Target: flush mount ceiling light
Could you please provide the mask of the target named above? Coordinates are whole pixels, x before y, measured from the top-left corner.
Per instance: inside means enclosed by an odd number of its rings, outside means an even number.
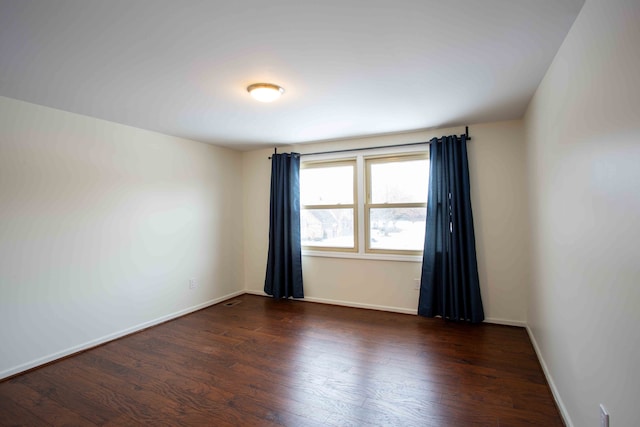
[[[278,98],[284,93],[284,89],[278,85],[267,83],[257,83],[251,85],[247,87],[247,91],[250,93],[253,98],[261,102],[270,102],[274,101]]]

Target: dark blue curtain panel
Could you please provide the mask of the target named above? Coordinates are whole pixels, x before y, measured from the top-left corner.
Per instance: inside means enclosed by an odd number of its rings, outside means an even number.
[[[471,204],[466,135],[435,138],[430,141],[430,170],[425,239],[419,301],[418,314],[427,317],[439,316],[448,320],[478,323],[484,320],[477,265],[475,238]]]
[[[300,158],[298,153],[272,154],[269,241],[268,256],[264,292],[276,299],[294,297],[292,298],[304,298],[301,257],[300,212],[300,181],[299,176]]]

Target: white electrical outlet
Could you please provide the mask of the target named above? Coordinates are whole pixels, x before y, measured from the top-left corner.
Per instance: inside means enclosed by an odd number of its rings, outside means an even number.
[[[603,427],[609,427],[609,414],[603,404],[600,404],[600,426]]]
[[[420,288],[420,284],[421,280],[419,279],[414,279],[414,290],[419,290]]]
[[[189,281],[189,289],[193,290],[193,289],[197,288],[197,286],[198,284],[196,279],[195,278],[191,278]]]

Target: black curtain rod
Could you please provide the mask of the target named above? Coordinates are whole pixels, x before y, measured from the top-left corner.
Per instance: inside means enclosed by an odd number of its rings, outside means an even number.
[[[370,150],[386,148],[402,147],[428,144],[430,142],[428,141],[423,142],[409,143],[404,144],[390,145],[358,148],[338,150],[320,152],[308,153],[303,153],[299,156],[317,155],[324,154],[334,154],[346,152],[352,152]],[[468,126],[465,126],[465,134],[460,135],[460,137],[465,136],[467,141],[472,140],[469,136]],[[274,154],[277,154],[277,148],[274,148]],[[272,159],[269,156],[268,159]]]

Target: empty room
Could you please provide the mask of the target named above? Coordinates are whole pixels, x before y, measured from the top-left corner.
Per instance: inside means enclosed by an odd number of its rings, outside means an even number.
[[[640,166],[640,2],[636,0],[340,1],[0,0],[0,426],[96,425],[329,426],[571,426],[632,427],[640,424]]]

